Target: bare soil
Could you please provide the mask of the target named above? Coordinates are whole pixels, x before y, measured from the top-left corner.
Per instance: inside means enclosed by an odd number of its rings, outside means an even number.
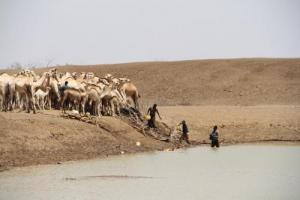
[[[18,113],[14,112],[0,113],[0,170],[12,166],[22,166],[38,164],[53,163],[60,163],[65,161],[91,158],[126,153],[131,153],[147,151],[162,150],[173,146],[169,143],[164,142],[145,136],[118,118],[108,117],[102,117],[100,121],[102,128],[81,121],[70,119],[65,119],[60,116],[60,111],[44,111],[46,112],[36,114]],[[136,146],[136,142],[140,142],[140,146]]]

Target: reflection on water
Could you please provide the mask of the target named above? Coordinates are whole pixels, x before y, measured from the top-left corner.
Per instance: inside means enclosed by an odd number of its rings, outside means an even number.
[[[32,167],[20,168],[0,173],[0,199],[97,199],[170,199],[174,200],[179,199],[269,199],[300,199],[299,187],[300,183],[300,146],[278,146],[244,145],[242,146],[231,146],[223,147],[217,150],[213,150],[208,147],[202,147],[172,152],[163,152],[115,157],[108,158],[110,159],[75,162],[59,165],[48,165]]]

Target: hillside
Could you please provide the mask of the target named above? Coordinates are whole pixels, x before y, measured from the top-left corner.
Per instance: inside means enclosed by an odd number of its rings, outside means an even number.
[[[201,60],[187,61],[165,62],[148,62],[107,65],[93,65],[81,66],[71,65],[58,67],[60,71],[78,71],[91,71],[100,76],[110,73],[118,77],[128,77],[136,84],[141,94],[143,103],[148,104],[155,102],[161,105],[257,105],[278,104],[282,105],[291,104],[300,104],[300,59],[230,59],[226,60]],[[45,69],[40,69],[39,72]]]

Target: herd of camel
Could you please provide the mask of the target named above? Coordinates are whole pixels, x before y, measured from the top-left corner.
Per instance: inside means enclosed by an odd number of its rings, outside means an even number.
[[[49,110],[50,108],[61,109],[64,113],[66,109],[75,110],[80,113],[84,113],[88,112],[93,115],[99,116],[106,115],[114,116],[120,113],[120,109],[123,107],[131,107],[138,110],[138,100],[140,96],[136,87],[128,78],[118,78],[114,77],[110,74],[107,74],[103,77],[97,77],[93,72],[69,73],[59,73],[57,69],[53,68],[39,76],[34,71],[28,70],[23,70],[13,75],[9,75],[6,73],[0,74],[0,108],[4,111],[17,109],[26,110],[29,114],[31,109],[35,114],[37,109],[45,110],[45,105]]]

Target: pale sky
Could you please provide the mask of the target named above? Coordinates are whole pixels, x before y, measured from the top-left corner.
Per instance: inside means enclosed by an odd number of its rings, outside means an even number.
[[[51,64],[90,64],[113,63],[143,61],[160,61],[217,58],[264,57],[300,57],[300,0],[295,0],[0,0],[0,67],[7,67],[16,62],[26,65],[43,65],[51,60]]]

